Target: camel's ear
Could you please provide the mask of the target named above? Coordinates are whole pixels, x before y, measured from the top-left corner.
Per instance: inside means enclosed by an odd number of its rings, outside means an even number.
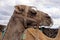
[[[19,13],[19,5],[15,5],[17,6],[13,6],[15,7],[15,11]]]

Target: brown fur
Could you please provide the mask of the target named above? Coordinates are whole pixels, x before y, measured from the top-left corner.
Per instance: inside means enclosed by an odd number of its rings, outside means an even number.
[[[21,40],[21,36],[24,30],[25,30],[26,26],[29,27],[29,25],[31,26],[36,26],[37,24],[40,24],[38,26],[41,25],[41,23],[42,23],[42,25],[47,25],[48,24],[49,27],[52,22],[50,16],[49,15],[39,11],[35,11],[33,9],[31,9],[31,6],[26,6],[26,5],[17,5],[17,6],[15,6],[15,9],[13,14],[7,26],[8,27],[4,37],[3,40]],[[32,14],[29,14],[30,10]],[[34,15],[31,17],[32,14]],[[30,23],[29,25],[26,24]],[[34,14],[36,12],[36,15]],[[31,10],[33,10],[32,12]],[[30,21],[32,22],[30,23]],[[45,23],[46,21],[47,23]],[[44,21],[45,20],[45,21]],[[42,22],[43,22],[43,23]]]

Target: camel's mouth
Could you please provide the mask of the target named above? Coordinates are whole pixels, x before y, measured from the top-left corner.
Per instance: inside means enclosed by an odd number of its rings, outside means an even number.
[[[27,26],[37,26],[37,23],[33,21],[27,20]]]

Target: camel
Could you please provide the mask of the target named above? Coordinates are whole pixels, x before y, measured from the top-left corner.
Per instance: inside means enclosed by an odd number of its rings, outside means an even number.
[[[34,8],[32,6],[22,5],[17,5],[16,7],[15,5],[15,8],[14,12],[9,21],[7,27],[5,34],[3,38],[3,40],[21,40],[22,33],[23,33],[26,28],[38,26],[35,28],[39,28],[38,27],[43,25],[46,26],[51,26],[49,25],[53,24],[51,17],[47,14],[38,10],[31,9]]]

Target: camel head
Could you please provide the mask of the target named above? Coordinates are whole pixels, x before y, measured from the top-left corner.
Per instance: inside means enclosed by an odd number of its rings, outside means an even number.
[[[32,6],[22,5],[17,5],[16,7],[15,5],[15,9],[14,13],[15,11],[14,16],[16,16],[24,19],[26,21],[24,21],[27,26],[37,26],[38,23],[39,25],[40,26],[51,26],[49,25],[53,24],[51,17],[46,13],[43,12],[38,10],[33,9],[33,7]]]

